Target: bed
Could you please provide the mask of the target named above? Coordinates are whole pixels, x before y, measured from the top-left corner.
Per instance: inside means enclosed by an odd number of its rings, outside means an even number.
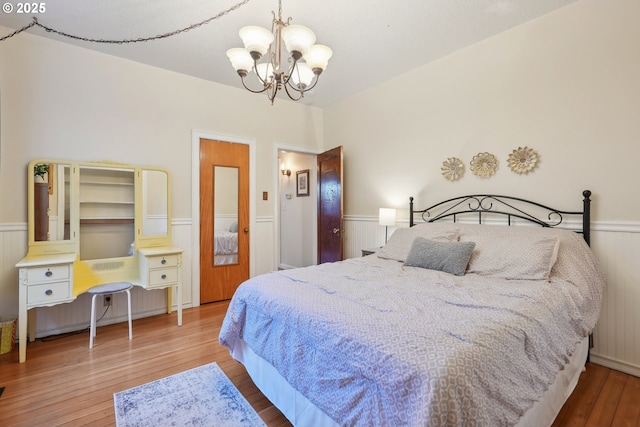
[[[260,389],[295,426],[433,426],[452,425],[531,426],[550,425],[575,386],[588,355],[589,337],[599,316],[604,277],[589,247],[590,191],[584,191],[582,210],[563,211],[515,197],[492,195],[472,195],[453,198],[418,211],[410,198],[410,227],[397,229],[384,247],[373,255],[298,269],[271,272],[250,279],[239,287],[230,303],[218,338],[242,364]]]
[[[214,265],[238,264],[238,235],[237,231],[216,230],[214,233]]]
[[[213,241],[214,245],[214,265],[219,265],[238,264],[238,226],[237,217],[219,216],[221,217],[216,217],[216,223],[222,228],[214,230],[214,237]]]

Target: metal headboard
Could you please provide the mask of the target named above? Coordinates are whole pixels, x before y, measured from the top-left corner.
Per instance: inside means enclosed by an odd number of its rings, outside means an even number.
[[[590,244],[590,216],[591,190],[582,191],[583,199],[583,211],[570,211],[555,209],[539,203],[517,197],[486,194],[478,194],[461,196],[443,201],[422,210],[414,210],[414,198],[410,197],[409,207],[410,227],[416,225],[414,215],[419,214],[423,222],[433,222],[447,218],[452,218],[455,223],[459,216],[476,214],[478,223],[483,224],[483,216],[492,215],[505,216],[509,226],[516,219],[524,220],[545,227],[559,227],[565,220],[565,216],[581,217],[581,229],[577,231],[582,234],[587,244]]]

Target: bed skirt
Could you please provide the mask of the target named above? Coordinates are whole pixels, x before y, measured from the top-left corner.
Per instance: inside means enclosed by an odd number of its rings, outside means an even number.
[[[243,341],[237,340],[231,353],[232,357],[243,364],[252,380],[261,391],[285,416],[295,426],[307,426],[338,427],[339,425],[289,384],[270,363],[261,358]],[[557,375],[554,382],[538,402],[525,413],[516,426],[521,427],[529,427],[550,426],[566,401],[577,385],[581,372],[583,371],[588,352],[588,337],[577,345],[569,363]]]

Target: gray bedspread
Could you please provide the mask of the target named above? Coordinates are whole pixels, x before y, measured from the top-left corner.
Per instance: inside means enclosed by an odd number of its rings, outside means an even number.
[[[268,273],[251,279],[239,287],[231,302],[219,336],[220,342],[231,349],[235,340],[243,339],[254,352],[272,364],[291,385],[338,423],[345,426],[511,426],[537,401],[565,364],[579,341],[590,333],[598,317],[604,280],[588,250],[572,248],[583,244],[569,236],[559,257],[550,280],[509,280],[475,274],[460,276],[419,268],[403,266],[402,262],[371,256],[305,268]]]

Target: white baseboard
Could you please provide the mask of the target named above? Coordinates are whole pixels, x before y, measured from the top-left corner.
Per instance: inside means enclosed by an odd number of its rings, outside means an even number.
[[[640,377],[640,366],[636,366],[625,362],[616,360],[612,358],[591,353],[590,356],[590,362],[631,375],[635,376]]]

